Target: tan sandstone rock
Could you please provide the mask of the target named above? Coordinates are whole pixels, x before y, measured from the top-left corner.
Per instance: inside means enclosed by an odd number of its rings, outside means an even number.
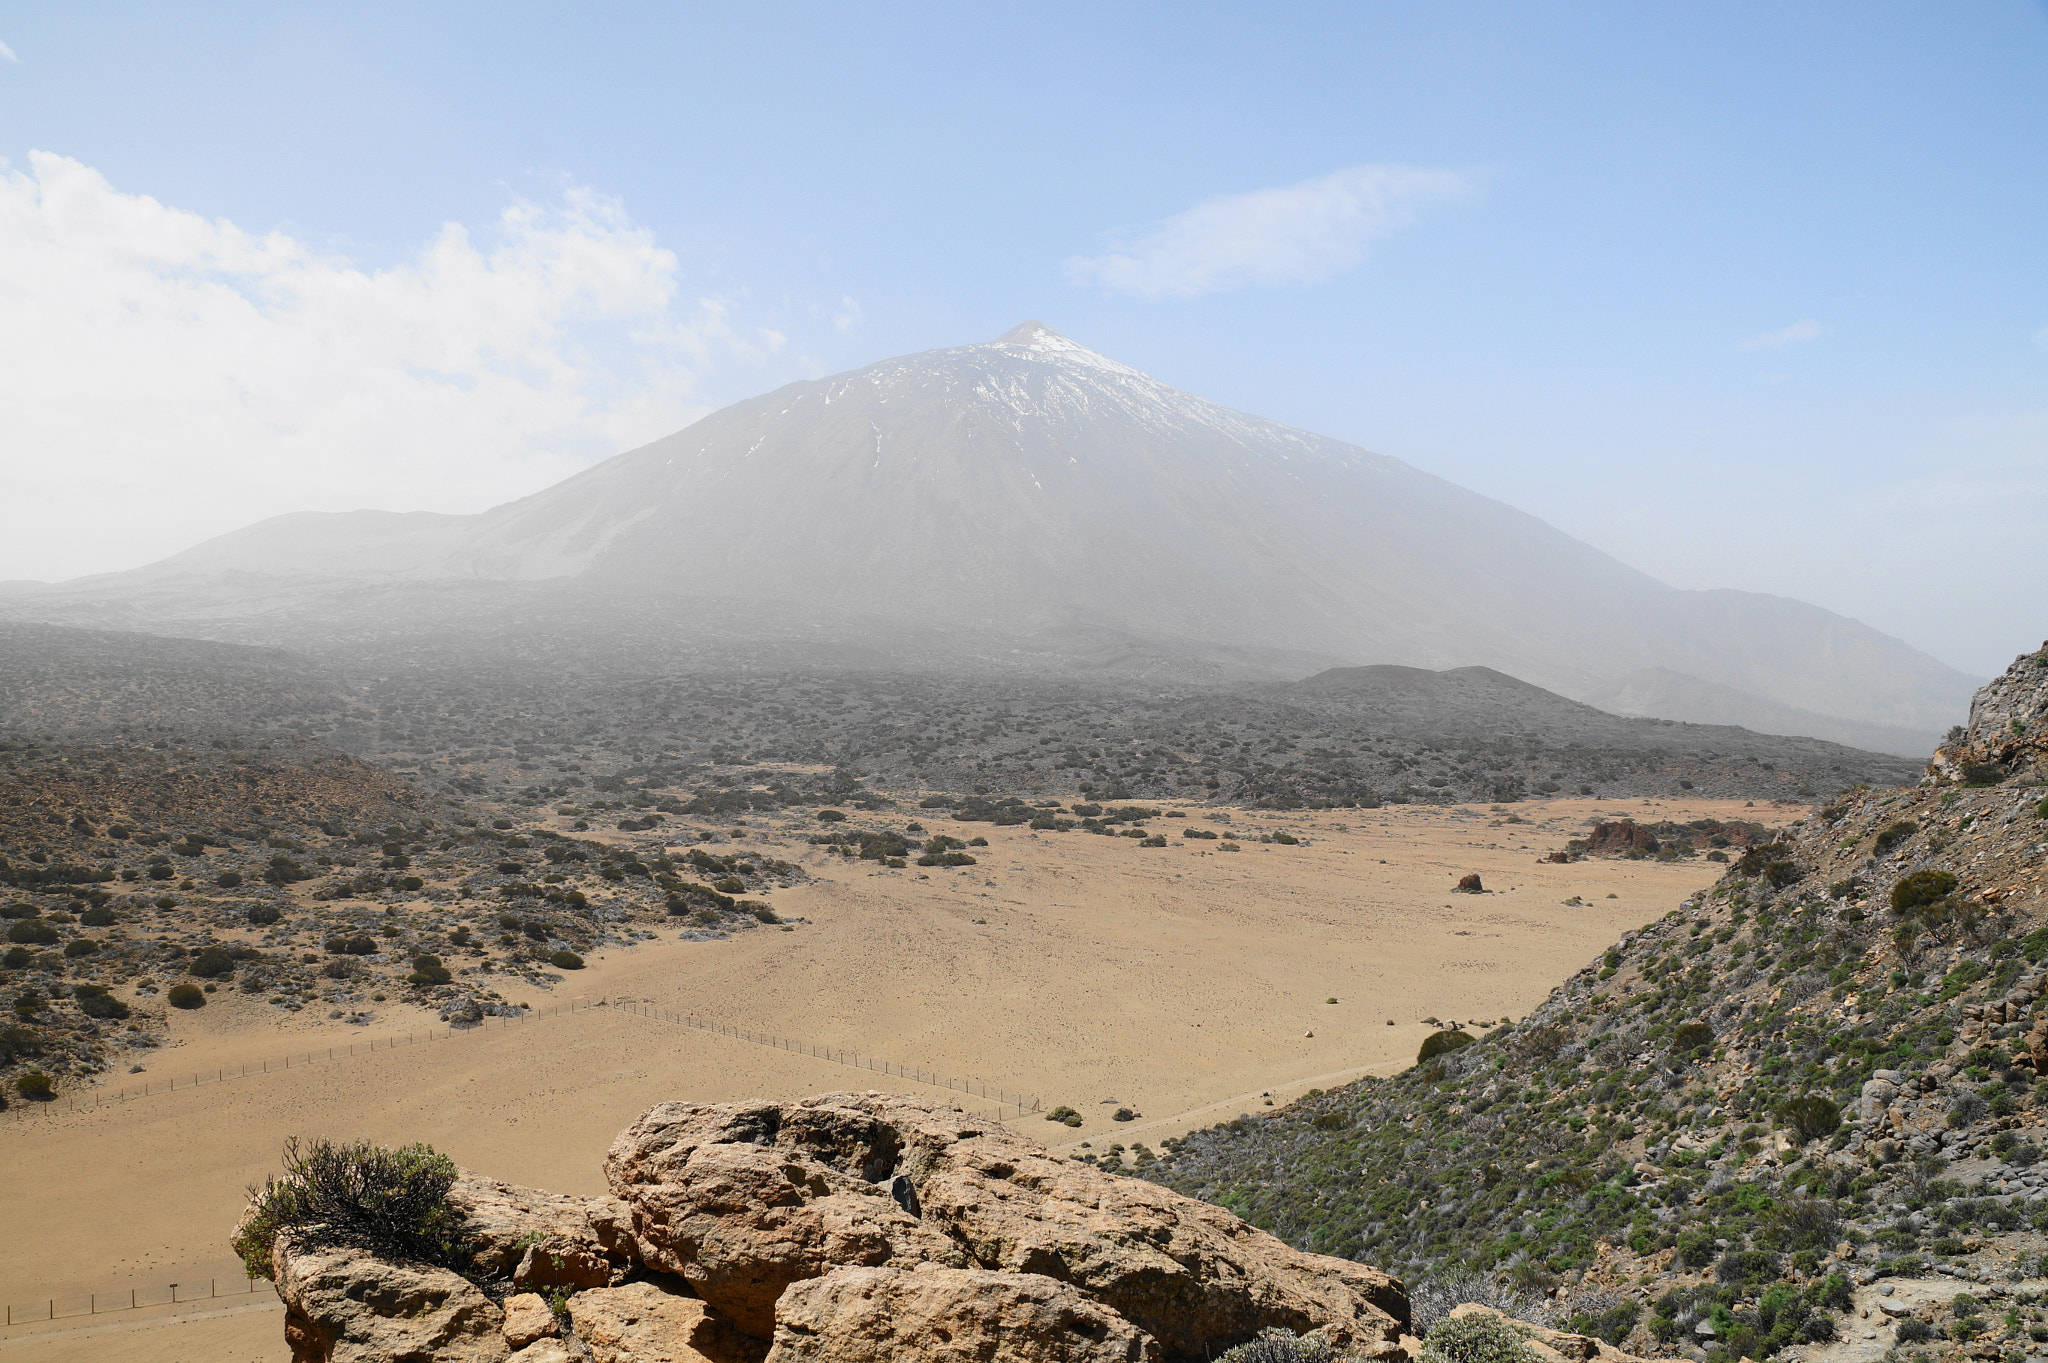
[[[294,1363],[386,1363],[400,1359],[432,1360],[436,1363],[500,1363],[511,1351],[502,1333],[503,1313],[472,1284],[452,1272],[422,1264],[383,1260],[362,1249],[309,1247],[289,1234],[280,1235],[272,1251],[276,1288],[287,1309],[286,1334]]]
[[[959,1250],[943,1234],[927,1228],[862,1171],[887,1165],[893,1172],[894,1140],[885,1123],[858,1111],[844,1127],[819,1122],[809,1139],[785,1124],[778,1105],[663,1104],[644,1114],[613,1143],[605,1168],[614,1192],[632,1208],[639,1249],[648,1266],[680,1275],[745,1333],[764,1340],[773,1334],[775,1302],[789,1284],[841,1267],[965,1262]],[[778,1133],[795,1139],[795,1145],[778,1144]],[[887,1154],[875,1154],[875,1141],[889,1147]]]
[[[582,1363],[581,1359],[558,1339],[550,1338],[537,1341],[511,1356],[507,1363]]]
[[[732,1363],[761,1356],[760,1344],[740,1335],[709,1303],[646,1281],[582,1292],[569,1299],[568,1306],[576,1335],[587,1344],[595,1363]]]
[[[613,1198],[581,1198],[528,1188],[464,1172],[449,1191],[448,1204],[461,1215],[465,1233],[478,1243],[476,1269],[485,1274],[510,1272],[521,1287],[599,1286],[621,1279],[637,1260],[630,1227],[630,1213]],[[525,1260],[534,1261],[523,1276],[520,1269]]]
[[[1111,1310],[1091,1301],[1070,1286],[1039,1275],[940,1268],[847,1268],[792,1285],[778,1304],[775,1341],[766,1363],[885,1363],[912,1358],[924,1363],[1155,1363],[1161,1355],[1156,1342]]]
[[[614,1142],[605,1166],[613,1191],[633,1209],[636,1236],[650,1265],[680,1274],[746,1332],[765,1338],[784,1288],[842,1267],[914,1267],[922,1263],[1038,1275],[1067,1284],[1158,1340],[1167,1358],[1201,1358],[1276,1326],[1388,1352],[1408,1317],[1405,1293],[1389,1275],[1347,1261],[1298,1252],[1225,1211],[1151,1184],[1053,1158],[1037,1142],[938,1103],[896,1095],[841,1093],[785,1104],[665,1104],[649,1111]]]
[[[505,1314],[502,1332],[510,1349],[519,1350],[539,1339],[560,1336],[559,1323],[544,1298],[534,1293],[520,1293],[509,1298],[505,1304]]]

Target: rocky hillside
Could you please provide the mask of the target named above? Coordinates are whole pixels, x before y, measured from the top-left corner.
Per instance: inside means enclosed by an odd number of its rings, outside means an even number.
[[[714,937],[778,922],[762,895],[803,875],[756,844],[734,849],[693,846],[672,858],[672,843],[728,842],[723,831],[666,829],[660,814],[619,817],[594,838],[585,819],[564,833],[437,798],[389,771],[289,734],[167,733],[86,742],[0,730],[0,980],[13,1014],[0,1033],[0,1104],[57,1097],[119,1068],[146,1069],[164,1033],[165,1009],[214,1007],[224,989],[290,1014],[311,1009],[344,1026],[366,1026],[394,999],[431,1006],[457,1024],[507,1011],[561,980],[595,947],[639,940],[662,926]]]
[[[1779,841],[1744,850],[1718,885],[1617,943],[1521,1020],[1444,1020],[1414,1068],[1191,1135],[1164,1151],[1111,1151],[1169,1187],[1228,1206],[1299,1247],[1387,1266],[1423,1291],[1476,1270],[1495,1281],[1456,1289],[1546,1294],[1558,1319],[1646,1353],[1755,1357],[1821,1345],[1846,1331],[1842,1310],[1876,1311],[1875,1342],[1955,1356],[2023,1358],[2048,1339],[2038,1297],[2012,1286],[2044,1276],[2048,1207],[2048,1009],[2035,1006],[2048,989],[2048,644],[1979,692],[1968,725],[1937,753],[1920,785],[1863,791],[1822,808]]]

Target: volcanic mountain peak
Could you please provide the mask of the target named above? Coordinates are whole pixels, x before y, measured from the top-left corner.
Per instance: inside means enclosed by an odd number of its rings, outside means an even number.
[[[1267,677],[1304,659],[1445,669],[1482,665],[1563,694],[1590,694],[1614,677],[1658,667],[1775,704],[1742,722],[1777,723],[1784,708],[1913,730],[1929,739],[1961,715],[1972,681],[1878,632],[1803,603],[1736,592],[1679,592],[1521,512],[1389,457],[1213,404],[1091,350],[1035,321],[992,341],[897,357],[746,400],[535,494],[470,518],[355,513],[279,520],[229,535],[154,567],[51,590],[32,618],[170,624],[174,619],[254,621],[237,638],[275,640],[287,614],[348,615],[362,582],[404,583],[407,620],[466,618],[484,583],[516,593],[543,582],[577,619],[616,615],[626,594],[666,603],[620,628],[689,633],[721,609],[758,619],[795,611],[833,628],[858,618],[861,647],[901,652],[907,632],[949,631],[962,666],[1055,633],[1071,641],[1110,633],[1163,657],[1235,649]]]

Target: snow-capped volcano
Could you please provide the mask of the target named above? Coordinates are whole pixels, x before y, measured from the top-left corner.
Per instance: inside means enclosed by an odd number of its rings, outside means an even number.
[[[743,401],[534,495],[472,517],[366,514],[285,516],[209,542],[133,576],[188,581],[231,573],[403,581],[540,582],[761,602],[1022,635],[1077,626],[1105,627],[1157,643],[1300,651],[1328,660],[1441,668],[1480,664],[1574,695],[1641,668],[1664,667],[1809,711],[1933,731],[1968,702],[1970,679],[1860,624],[1781,597],[1676,591],[1521,512],[1380,454],[1247,415],[1180,391],[1032,322],[991,341],[901,357]]]

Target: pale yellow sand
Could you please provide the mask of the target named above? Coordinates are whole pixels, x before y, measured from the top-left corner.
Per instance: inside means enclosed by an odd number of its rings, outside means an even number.
[[[762,928],[709,944],[665,940],[599,956],[551,997],[638,1001],[813,1045],[850,1050],[1079,1108],[1087,1123],[1078,1133],[1031,1116],[1013,1124],[1048,1142],[1157,1140],[1322,1086],[1407,1063],[1428,1029],[1419,1018],[1516,1019],[1621,933],[1668,911],[1724,868],[1703,861],[1538,864],[1539,855],[1582,833],[1586,816],[1791,818],[1797,811],[1714,803],[1560,801],[1513,810],[1536,824],[1496,826],[1484,807],[1235,815],[1227,827],[1190,810],[1189,823],[1239,837],[1240,853],[1180,839],[1154,850],[1127,839],[926,820],[933,829],[991,839],[973,868],[888,871],[787,842],[775,854],[803,860],[818,880],[772,896],[778,913],[811,920],[791,933]],[[945,1096],[946,1090],[603,1007],[99,1108],[0,1120],[0,1295],[18,1303],[236,1274],[223,1244],[248,1184],[272,1170],[287,1134],[431,1142],[471,1169],[567,1192],[599,1193],[603,1148],[638,1112],[663,1099],[727,1100],[874,1087]],[[152,1080],[347,1044],[351,1032],[223,991],[204,1011],[172,1014],[175,1044],[151,1058]],[[4,1357],[121,1357],[43,1352],[0,1338]],[[1282,828],[1311,841],[1295,848],[1246,840]],[[1465,872],[1479,872],[1490,894],[1450,893]],[[370,1036],[405,1031],[403,1010],[389,1010]],[[1144,1114],[1129,1125],[1110,1122],[1111,1098]],[[749,841],[773,845],[778,835],[756,824]],[[958,1097],[970,1110],[992,1111],[994,1099]]]

